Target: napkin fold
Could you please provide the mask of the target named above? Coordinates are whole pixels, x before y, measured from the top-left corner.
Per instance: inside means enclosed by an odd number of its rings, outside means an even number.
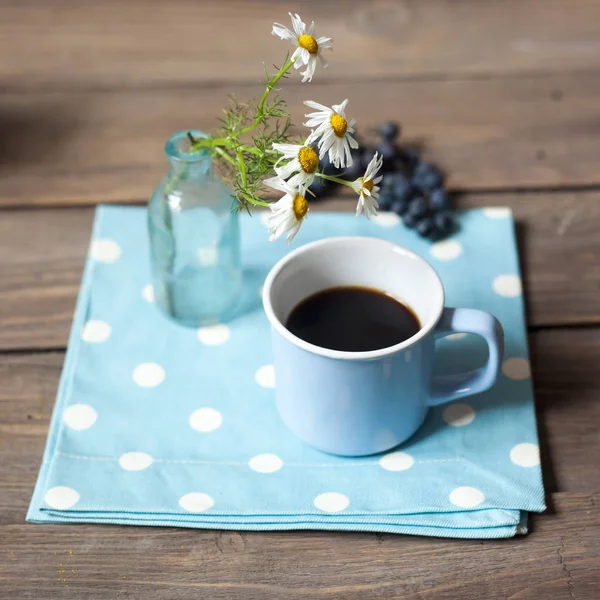
[[[527,513],[545,510],[517,253],[512,216],[507,208],[472,210],[460,214],[460,231],[450,239],[432,245],[405,228],[395,214],[383,213],[371,221],[346,214],[311,213],[298,237],[304,243],[330,236],[357,235],[380,237],[408,247],[432,263],[444,283],[447,305],[483,309],[498,317],[505,331],[505,358],[501,377],[492,389],[480,395],[432,409],[421,429],[407,443],[383,456],[344,458],[324,454],[298,441],[279,420],[274,403],[275,374],[271,365],[270,332],[259,296],[270,267],[290,249],[283,244],[270,244],[261,218],[242,217],[244,291],[239,314],[232,322],[195,330],[179,326],[162,315],[153,304],[145,209],[101,206],[97,210],[93,234],[42,465],[27,517],[31,522],[87,522],[248,530],[314,529],[368,531],[471,538],[499,538],[527,532]],[[479,366],[485,361],[485,343],[476,336],[457,334],[438,342],[436,372],[449,373]]]

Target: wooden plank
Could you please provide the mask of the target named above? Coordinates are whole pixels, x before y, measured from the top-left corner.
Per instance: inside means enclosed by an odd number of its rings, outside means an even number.
[[[5,598],[56,598],[69,593],[78,598],[103,599],[108,597],[155,598],[328,598],[359,599],[371,597],[419,599],[550,598],[554,600],[595,599],[600,560],[600,477],[595,460],[600,451],[598,390],[600,386],[600,329],[539,331],[531,337],[544,470],[550,510],[545,515],[533,518],[533,532],[526,538],[496,541],[462,541],[386,535],[337,533],[250,533],[81,525],[76,527],[32,525],[23,523],[38,468],[63,357],[62,353],[0,357],[0,510],[0,597]]]
[[[287,10],[299,11],[306,21],[316,20],[318,34],[334,37],[335,47],[330,68],[317,78],[326,81],[354,78],[373,80],[384,77],[466,77],[496,74],[596,69],[600,64],[597,24],[600,19],[600,4],[589,0],[505,0],[497,2],[431,0],[416,2],[404,0],[344,0],[332,1],[306,0],[301,4],[276,0],[230,0],[222,2],[175,0],[166,3],[155,0],[84,2],[61,0],[22,3],[2,2],[0,29],[0,74],[4,86],[26,88],[102,87],[106,88],[188,84],[192,82],[224,82],[256,80],[261,76],[261,64],[281,61],[287,47],[269,34],[273,21],[288,22]]]
[[[65,347],[90,235],[93,212],[91,208],[0,212],[0,349]],[[460,206],[508,205],[513,208],[518,224],[519,244],[522,257],[529,323],[533,326],[600,323],[600,306],[597,295],[600,282],[600,238],[597,232],[597,224],[600,218],[600,192],[579,193],[465,195],[460,200]],[[314,208],[352,209],[353,201],[340,198],[314,203]]]
[[[561,187],[600,184],[600,173],[595,162],[600,150],[597,109],[600,92],[600,76],[596,73],[466,81],[382,81],[366,86],[359,82],[305,85],[293,84],[284,88],[295,122],[301,124],[305,110],[300,101],[311,98],[329,105],[350,97],[349,115],[358,119],[358,130],[368,136],[385,118],[400,119],[405,125],[405,140],[424,146],[427,155],[447,170],[449,187],[466,190],[556,186]],[[243,101],[260,94],[259,86],[198,86],[175,90],[156,89],[142,90],[5,93],[0,96],[0,124],[3,128],[0,205],[10,206],[133,201],[147,199],[168,168],[163,151],[164,142],[173,131],[193,127],[211,131],[232,88]]]
[[[449,600],[511,599],[596,600],[600,568],[600,512],[597,494],[554,494],[554,513],[535,519],[535,530],[526,538],[493,541],[457,540],[367,534],[308,532],[245,533],[175,529],[81,525],[77,526],[14,524],[0,526],[0,550],[6,559],[0,562],[0,593],[3,598],[85,598],[90,600],[111,598],[178,599],[247,599],[316,598],[359,600],[367,598]]]

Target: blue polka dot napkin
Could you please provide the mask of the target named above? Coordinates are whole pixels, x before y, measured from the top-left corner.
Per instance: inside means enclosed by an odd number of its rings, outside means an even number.
[[[502,376],[492,390],[468,400],[433,408],[420,432],[396,450],[381,456],[347,459],[324,454],[301,443],[280,423],[274,403],[275,374],[272,370],[269,327],[261,306],[261,286],[270,267],[290,249],[284,243],[269,243],[262,218],[242,218],[245,284],[240,316],[231,322],[196,330],[181,327],[162,316],[154,306],[149,270],[145,210],[140,208],[99,207],[42,466],[27,518],[35,522],[90,522],[256,530],[312,529],[373,531],[470,538],[499,538],[527,532],[526,513],[545,509],[516,245],[510,212],[503,208],[468,211],[461,215],[461,230],[452,239],[431,245],[403,227],[395,215],[383,214],[371,221],[348,214],[311,214],[298,237],[299,244],[334,235],[373,235],[405,245],[429,260],[442,276],[449,306],[472,307],[492,312],[502,323],[507,338]],[[440,341],[436,371],[449,372],[480,366],[485,359],[485,344],[476,336],[455,334]]]

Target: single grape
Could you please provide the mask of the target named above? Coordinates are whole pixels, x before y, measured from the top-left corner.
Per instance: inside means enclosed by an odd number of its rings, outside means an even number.
[[[413,183],[418,187],[424,190],[432,190],[440,187],[443,183],[443,177],[439,169],[430,163],[420,162],[415,167],[413,175]]]
[[[440,229],[436,227],[435,222],[434,222],[432,227],[428,233],[426,237],[431,241],[433,242],[438,241],[445,237],[445,235]]]
[[[392,206],[395,200],[392,191],[389,187],[385,189],[381,189],[378,200],[377,200],[379,205],[379,209],[383,211],[393,210]]]
[[[409,178],[404,175],[400,173],[395,173],[392,183],[393,185],[393,190],[395,198],[399,199],[403,199],[407,201],[411,199],[414,194],[415,189],[411,182]]]
[[[395,213],[400,216],[404,216],[408,209],[409,204],[408,199],[404,198],[394,198],[391,204],[391,210]]]
[[[418,219],[422,218],[427,212],[427,203],[424,197],[420,196],[416,196],[410,201],[409,206],[409,213]]]
[[[410,228],[414,228],[419,220],[419,218],[409,212],[408,212],[403,215],[403,221],[406,227]]]
[[[399,123],[392,121],[385,121],[380,127],[378,131],[382,139],[391,142],[395,141],[398,137],[401,129]]]
[[[427,216],[418,221],[416,228],[419,235],[423,237],[427,237],[434,228],[434,222],[432,218]]]
[[[379,184],[382,190],[388,190],[392,191],[395,185],[397,173],[389,173],[384,176],[382,180]]]
[[[446,212],[435,214],[434,219],[434,223],[437,229],[443,234],[448,234],[454,231],[456,227],[455,221],[453,217],[450,213]]]
[[[449,200],[448,195],[445,189],[440,187],[433,189],[430,193],[429,200],[431,208],[435,211],[446,211],[449,207]]]

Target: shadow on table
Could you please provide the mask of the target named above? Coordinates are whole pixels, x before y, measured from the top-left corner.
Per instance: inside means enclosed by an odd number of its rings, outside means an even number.
[[[10,170],[18,166],[43,164],[49,158],[56,155],[57,151],[71,136],[79,121],[77,113],[73,106],[54,103],[45,104],[18,108],[14,107],[0,106],[0,172]]]

